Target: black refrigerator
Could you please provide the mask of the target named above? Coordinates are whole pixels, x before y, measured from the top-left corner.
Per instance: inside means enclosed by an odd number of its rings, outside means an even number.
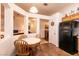
[[[77,52],[77,48],[76,50],[77,46],[77,40],[76,36],[78,35],[73,35],[74,30],[77,26],[78,22],[76,21],[66,21],[68,22],[64,22],[60,23],[59,28],[59,48],[60,48],[69,53],[72,54]]]

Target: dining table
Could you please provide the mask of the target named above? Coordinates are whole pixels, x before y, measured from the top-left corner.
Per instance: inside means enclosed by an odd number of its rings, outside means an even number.
[[[39,38],[23,38],[23,40],[27,42],[29,45],[33,45],[39,43],[40,43],[41,39]]]
[[[32,53],[33,53],[37,52],[37,48],[40,44],[41,40],[40,38],[23,38],[22,40],[26,41],[28,43],[29,47],[32,51]]]

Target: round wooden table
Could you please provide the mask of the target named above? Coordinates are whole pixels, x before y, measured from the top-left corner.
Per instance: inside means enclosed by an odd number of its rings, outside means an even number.
[[[25,38],[22,40],[24,40],[30,45],[36,44],[40,42],[41,40],[38,38]]]
[[[37,46],[40,45],[41,39],[37,38],[24,38],[23,40],[27,42],[29,46],[32,50],[33,54],[37,51]]]

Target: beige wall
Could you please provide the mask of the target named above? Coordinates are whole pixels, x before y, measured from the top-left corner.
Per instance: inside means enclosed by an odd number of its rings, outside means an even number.
[[[51,43],[57,46],[58,48],[59,46],[59,24],[61,21],[62,20],[61,17],[62,16],[61,13],[57,13],[53,15],[52,14],[52,18],[49,22],[49,43]],[[51,26],[51,22],[53,21],[54,22],[54,26]]]
[[[23,30],[23,27],[24,23],[23,25],[24,21],[24,18],[22,17],[15,17],[14,22],[14,29],[17,30]],[[4,18],[2,16],[1,23],[1,31],[4,31]]]
[[[16,30],[23,31],[24,25],[24,17],[20,16],[16,16],[14,19],[14,30]]]
[[[24,21],[24,17],[22,16],[18,16],[14,17],[14,29],[17,30],[23,30]],[[1,16],[1,31],[4,31],[4,18],[5,17]]]

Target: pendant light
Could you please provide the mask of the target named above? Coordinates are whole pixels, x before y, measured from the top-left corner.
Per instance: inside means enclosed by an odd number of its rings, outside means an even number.
[[[31,13],[35,13],[33,14],[38,13],[38,11],[36,7],[34,6],[32,6],[29,11]]]

